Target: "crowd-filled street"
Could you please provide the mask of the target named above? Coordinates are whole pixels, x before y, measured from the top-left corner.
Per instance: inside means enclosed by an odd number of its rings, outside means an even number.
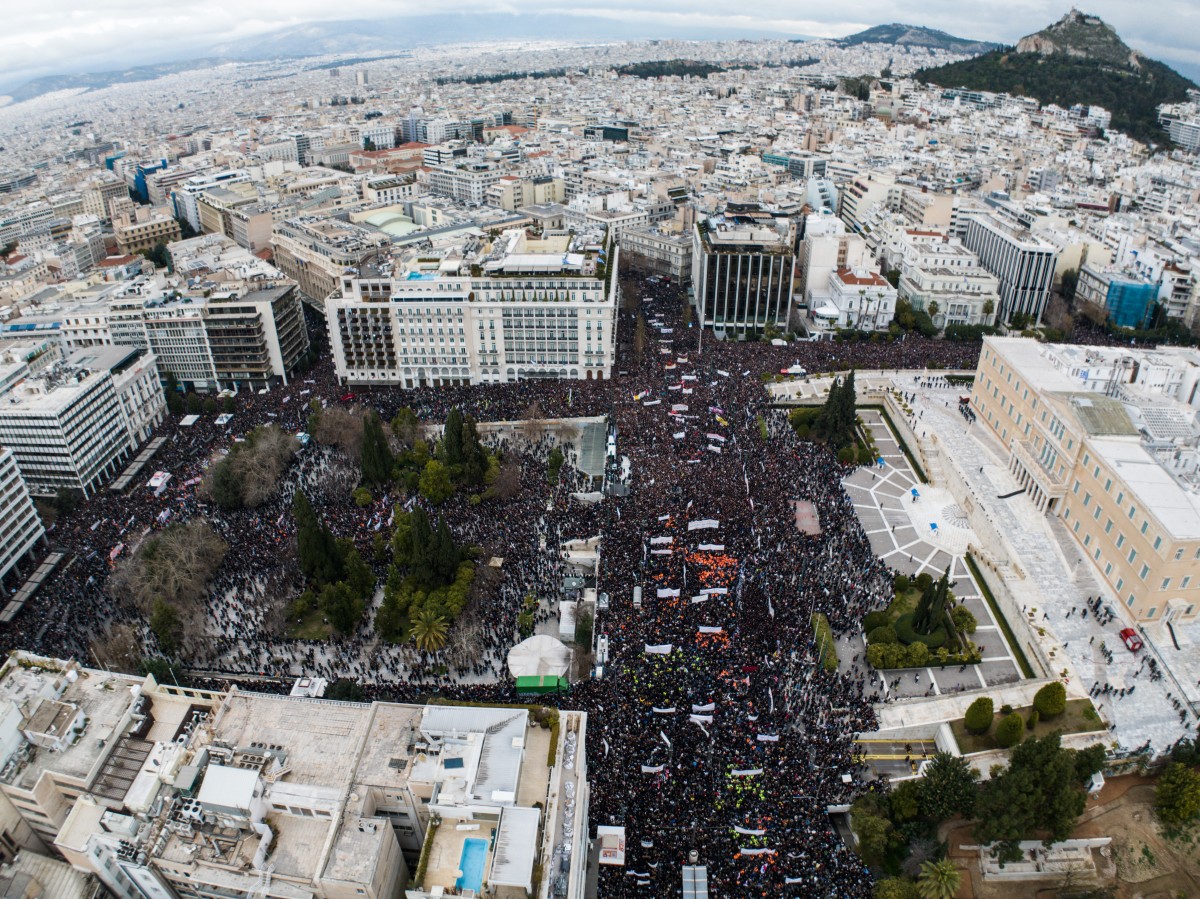
[[[539,597],[538,619],[554,618],[565,568],[557,550],[562,541],[603,534],[597,588],[612,597],[595,628],[610,641],[604,679],[581,682],[557,702],[591,713],[588,743],[592,822],[628,827],[628,865],[602,870],[601,896],[670,896],[691,848],[708,867],[714,889],[722,895],[869,895],[871,879],[858,857],[844,848],[823,809],[850,800],[866,771],[854,758],[853,735],[874,725],[870,702],[882,698],[864,676],[826,672],[819,666],[811,616],[822,612],[838,633],[854,627],[863,611],[887,601],[892,574],[873,552],[840,481],[847,470],[821,445],[798,439],[781,411],[770,409],[762,377],[798,362],[810,371],[973,366],[978,345],[908,339],[855,344],[819,343],[783,347],[718,342],[683,324],[677,287],[647,284],[636,311],[622,313],[621,375],[608,382],[526,382],[502,386],[378,391],[350,397],[323,362],[283,389],[242,397],[224,428],[207,416],[189,429],[172,417],[160,432],[168,441],[149,466],[173,475],[161,497],[137,485],[124,494],[100,493],[58,520],[49,538],[70,555],[3,635],[7,647],[91,659],[92,642],[120,623],[133,624],[150,652],[154,641],[136,611],[108,589],[113,567],[154,529],[203,515],[231,547],[210,588],[205,612],[184,639],[180,668],[206,673],[201,684],[252,677],[256,689],[284,689],[300,673],[354,679],[373,698],[415,699],[436,692],[483,701],[514,697],[504,661],[525,596]],[[425,422],[438,423],[454,405],[482,421],[608,414],[629,471],[629,494],[586,505],[570,496],[585,483],[573,467],[571,446],[558,485],[546,484],[546,438],[508,439],[498,448],[520,461],[521,489],[516,495],[475,506],[460,494],[430,513],[444,515],[457,541],[505,560],[491,591],[456,624],[446,649],[435,655],[378,640],[367,616],[355,634],[320,642],[287,637],[282,610],[297,590],[292,494],[302,488],[335,534],[352,538],[382,580],[387,566],[371,553],[376,534],[387,534],[395,511],[422,500],[393,492],[359,508],[348,497],[358,480],[357,460],[340,447],[313,442],[287,471],[276,496],[258,509],[229,513],[204,504],[196,489],[208,465],[237,436],[266,421],[302,432],[314,398],[326,406],[373,406],[386,421],[408,406]],[[811,503],[819,527],[799,528],[795,500]],[[647,339],[637,352],[629,339],[638,312],[645,317]],[[642,587],[641,608],[633,606],[633,587]]]

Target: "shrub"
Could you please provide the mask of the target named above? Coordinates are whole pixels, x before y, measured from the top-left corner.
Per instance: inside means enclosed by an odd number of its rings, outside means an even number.
[[[893,644],[898,642],[898,638],[895,629],[889,625],[885,624],[875,628],[868,633],[867,640],[869,645],[880,644]]]
[[[1003,718],[997,726],[994,739],[1001,748],[1009,748],[1021,741],[1026,724],[1019,714],[1014,713]]]
[[[863,628],[866,633],[870,633],[879,627],[890,624],[890,616],[886,610],[876,610],[865,614],[863,621]]]
[[[970,634],[974,634],[977,629],[978,623],[976,618],[971,611],[964,606],[956,606],[951,613],[951,619],[956,629],[961,633]]]
[[[894,578],[894,589],[897,594],[901,594],[907,592],[910,588],[911,582],[908,576],[901,574],[897,574]]]
[[[813,629],[814,638],[817,644],[818,651],[821,655],[823,668],[827,671],[837,671],[838,661],[836,650],[836,645],[828,619],[823,613],[815,613],[812,618],[811,622]]]
[[[915,580],[915,585],[918,590],[923,592],[933,585],[933,577],[927,572],[922,572]]]
[[[1031,710],[1026,720],[1026,728],[1031,731],[1035,729],[1040,719],[1039,711],[1036,708]]]
[[[1036,692],[1034,699],[1034,707],[1042,718],[1052,718],[1062,714],[1065,710],[1066,702],[1066,691],[1064,686],[1061,682],[1055,681],[1044,686]]]
[[[930,661],[931,655],[929,648],[924,643],[916,642],[907,647],[906,654],[906,662],[909,666],[916,667],[926,665]]]
[[[837,454],[838,462],[844,464],[849,464],[855,462],[855,451],[853,447],[847,446],[841,448]]]
[[[857,460],[860,465],[871,465],[875,460],[874,454],[870,446],[864,445],[859,445],[857,452]]]
[[[371,493],[366,487],[359,487],[354,490],[352,494],[352,498],[356,505],[360,507],[365,507],[370,505],[374,501]]]
[[[985,734],[990,730],[994,716],[994,705],[991,697],[980,697],[969,706],[964,717],[964,724],[967,731],[972,734],[979,735]]]
[[[1000,716],[1006,716],[1013,713],[1013,708],[1010,704],[1006,704],[1002,705],[999,712]]]

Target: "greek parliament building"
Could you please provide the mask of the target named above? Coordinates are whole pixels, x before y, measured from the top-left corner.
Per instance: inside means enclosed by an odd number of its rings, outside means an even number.
[[[288,696],[189,689],[17,651],[0,670],[0,860],[16,853],[62,857],[81,878],[98,882],[117,899],[430,899],[449,896],[524,899],[532,895],[582,899],[587,857],[586,713],[509,708],[326,701],[322,679],[302,678]]]
[[[443,247],[406,248],[348,270],[324,302],[337,378],[350,385],[384,384],[410,387],[512,382],[529,379],[609,379],[615,356],[618,249],[603,233],[545,232],[536,238],[522,229],[510,229],[493,238],[478,232]]]
[[[1008,468],[1040,511],[1060,518],[1108,591],[1140,621],[1191,621],[1200,611],[1200,355],[1190,347],[1144,350],[1037,343],[1034,339],[987,337],[984,344],[970,400],[980,423],[990,429],[1008,451]]]
[[[732,337],[749,332],[761,332],[766,326],[785,327],[792,302],[795,236],[794,227],[786,217],[778,216],[755,204],[729,203],[723,214],[698,220],[693,229],[692,274],[694,301],[701,327],[711,326],[718,337]]]

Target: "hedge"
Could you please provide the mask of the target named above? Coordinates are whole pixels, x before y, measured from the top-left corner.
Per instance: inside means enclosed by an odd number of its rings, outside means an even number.
[[[898,642],[898,637],[894,628],[886,624],[875,628],[870,631],[867,636],[867,640],[869,645],[880,644],[894,644]]]
[[[946,644],[947,636],[944,626],[940,625],[928,635],[916,633],[912,625],[913,613],[909,612],[898,617],[893,626],[897,635],[901,642],[907,645],[915,643],[923,643],[933,651]]]
[[[986,734],[991,727],[994,717],[994,703],[990,697],[980,697],[970,704],[964,716],[964,726],[968,732],[977,735]]]
[[[823,660],[823,668],[827,671],[836,671],[838,667],[838,660],[836,650],[836,645],[828,619],[823,613],[814,613],[811,621],[814,637],[820,654]]]
[[[865,632],[869,634],[877,628],[891,623],[891,617],[887,610],[876,610],[866,614],[863,619],[863,628]]]

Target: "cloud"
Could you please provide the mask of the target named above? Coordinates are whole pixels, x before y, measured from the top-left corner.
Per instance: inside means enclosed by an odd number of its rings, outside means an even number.
[[[324,0],[196,0],[178,5],[155,0],[109,0],[100,7],[82,0],[41,0],[27,4],[10,4],[0,36],[0,81],[66,71],[82,71],[191,56],[206,47],[302,23],[429,14],[431,8],[414,0],[360,0],[349,10]],[[438,12],[492,12],[551,13],[602,16],[661,28],[665,26],[747,29],[789,36],[839,37],[872,25],[895,21],[930,26],[969,38],[1011,42],[1054,21],[1067,10],[1062,0],[1014,0],[1003,4],[973,0],[848,0],[835,4],[796,5],[792,0],[759,0],[751,13],[732,12],[729,4],[715,0],[613,0],[597,7],[561,7],[562,0],[527,0],[515,10],[510,0],[441,0]],[[1200,9],[1194,0],[1161,0],[1155,3],[1130,3],[1126,0],[1092,0],[1087,9],[1112,24],[1130,45],[1166,59],[1200,60]]]

